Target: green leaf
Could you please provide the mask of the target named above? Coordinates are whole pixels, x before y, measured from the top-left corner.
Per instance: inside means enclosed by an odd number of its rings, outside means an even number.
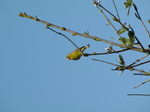
[[[124,28],[122,28],[118,30],[117,33],[117,34],[121,34],[125,32],[126,31],[128,31]]]
[[[128,34],[129,38],[127,44],[128,44],[127,48],[132,48],[134,44],[135,36],[134,31],[129,31]]]
[[[119,54],[119,58],[118,62],[124,67],[125,65],[124,59],[123,59],[122,55]]]
[[[119,38],[119,39],[125,46],[128,42],[128,39],[124,37]]]
[[[129,7],[131,7],[132,3],[133,5],[132,0],[125,0],[128,1],[124,3],[126,9]]]
[[[132,0],[126,0],[128,1],[126,2],[131,4],[132,2]]]
[[[135,34],[134,31],[129,31],[128,33],[129,39],[131,43],[134,43],[135,38]]]
[[[125,5],[126,10],[128,7],[131,7],[131,3],[126,2]]]

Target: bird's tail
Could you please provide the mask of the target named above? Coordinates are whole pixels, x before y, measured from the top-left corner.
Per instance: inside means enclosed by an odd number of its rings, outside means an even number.
[[[82,52],[86,49],[90,47],[89,43],[88,45],[81,47],[80,49]]]
[[[89,48],[90,47],[89,43],[87,46],[84,46],[85,48]]]

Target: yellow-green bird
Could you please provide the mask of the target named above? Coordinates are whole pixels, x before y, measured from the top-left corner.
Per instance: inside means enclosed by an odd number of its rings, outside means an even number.
[[[82,56],[82,54],[86,48],[89,48],[90,46],[89,44],[87,46],[80,47],[79,49],[77,49],[72,52],[66,56],[66,58],[67,60],[77,60],[80,59],[81,56]],[[79,50],[80,49],[80,51]],[[82,51],[80,52],[80,51]],[[81,52],[82,52],[82,53]]]

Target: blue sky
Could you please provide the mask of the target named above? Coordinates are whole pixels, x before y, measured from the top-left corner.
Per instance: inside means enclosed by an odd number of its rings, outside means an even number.
[[[148,79],[150,77],[138,76],[133,76],[131,72],[125,71],[123,75],[119,75],[119,72],[110,70],[116,67],[104,63],[92,61],[91,58],[94,58],[112,62],[117,64],[116,60],[119,54],[95,56],[93,57],[89,56],[76,61],[66,61],[65,56],[76,48],[63,37],[52,32],[44,27],[46,25],[24,18],[18,17],[19,12],[25,12],[30,15],[34,16],[38,16],[39,19],[76,31],[82,33],[88,31],[92,35],[100,37],[109,40],[111,36],[117,39],[119,38],[111,27],[112,26],[106,26],[107,22],[100,13],[93,5],[91,0],[79,1],[75,0],[2,0],[0,2],[0,12],[1,16],[0,27],[0,53],[1,51],[0,60],[0,111],[3,112],[120,112],[150,112],[150,97],[132,96],[126,96],[130,93],[142,93],[146,94],[150,93],[149,87],[150,83],[148,83],[136,89],[132,88],[135,86]],[[146,48],[149,43],[149,39],[139,21],[132,16],[125,17],[127,10],[125,10],[123,4],[126,0],[121,0],[116,2],[122,21],[129,23],[132,25],[136,32],[138,37],[145,46]],[[106,52],[105,48],[109,45],[101,42],[96,42],[92,40],[77,36],[72,37],[71,34],[62,31],[59,31],[71,38],[79,47],[89,44],[92,46],[85,51],[89,53],[94,52]],[[135,2],[139,8],[139,11],[144,21],[150,18],[149,7],[150,1],[146,0],[147,1],[135,1]],[[143,54],[135,52],[126,52],[121,54],[125,57],[127,65],[144,55]],[[114,11],[112,4],[106,0],[102,0],[101,3],[114,13]],[[143,67],[145,70],[149,70],[148,64]],[[149,30],[150,29],[150,25],[146,24]],[[133,14],[134,10],[131,10],[131,14]]]

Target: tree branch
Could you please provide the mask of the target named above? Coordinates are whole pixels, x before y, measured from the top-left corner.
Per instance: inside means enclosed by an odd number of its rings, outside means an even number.
[[[80,51],[83,56],[85,55],[83,53],[74,42],[65,35],[59,32],[58,32],[47,26],[46,27],[46,28],[58,34],[63,36],[64,37],[69,41]]]
[[[133,71],[137,71],[145,74],[146,72],[147,74],[148,76],[148,72],[142,71],[144,70],[141,70],[131,67],[130,68],[127,66],[124,67],[119,65],[115,64],[105,61],[97,59],[93,59],[91,60],[103,62],[111,65],[117,66],[117,68],[115,69],[111,69],[113,70],[117,70],[121,71],[128,70]],[[150,75],[150,74],[149,73],[149,75]]]
[[[140,86],[150,81],[150,79],[147,80],[140,84],[134,87],[134,89],[135,89]]]
[[[129,96],[150,96],[150,94],[126,94]]]
[[[112,0],[113,2],[114,7],[116,11],[118,18],[119,22],[121,20],[119,15],[117,7],[114,0]]]
[[[52,24],[53,23],[49,23],[45,21],[41,20],[37,17],[33,17],[28,15],[25,13],[21,13],[17,16],[28,18],[34,20],[38,22],[40,22],[46,25],[46,26],[53,27],[59,29],[60,29],[67,32],[72,33],[73,36],[73,34],[88,38],[92,39],[96,41],[100,41],[116,46],[122,48],[124,48],[124,45],[122,44],[120,44],[110,41],[100,38],[96,37],[97,36],[92,36],[80,33],[64,28],[66,27],[62,27]],[[130,49],[132,50],[145,53],[148,52],[150,51],[147,49],[146,48],[144,52],[141,48],[133,47]]]
[[[136,12],[135,15],[140,21],[142,24],[148,35],[150,38],[150,34],[142,19],[138,11],[138,10],[137,6],[133,3],[133,6]]]
[[[131,49],[128,48],[126,49],[115,51],[110,52],[110,51],[103,53],[96,53],[94,52],[90,54],[86,53],[85,54],[86,56],[93,55],[102,55],[111,54],[123,52]]]
[[[145,55],[131,64],[127,67],[130,67],[140,61],[148,56],[148,54]]]

